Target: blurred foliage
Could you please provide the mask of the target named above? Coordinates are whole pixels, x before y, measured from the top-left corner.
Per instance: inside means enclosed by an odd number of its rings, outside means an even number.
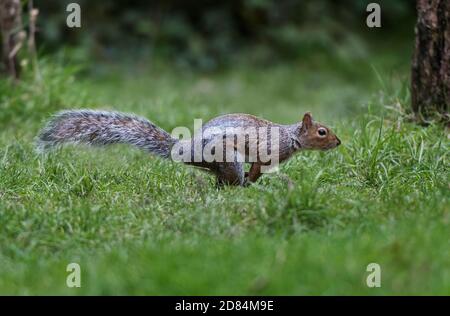
[[[79,91],[75,95],[70,93],[75,80],[75,75],[81,71],[79,67],[63,63],[62,61],[54,58],[42,58],[40,61],[40,68],[42,80],[36,82],[34,75],[31,71],[24,71],[22,74],[22,81],[18,82],[14,82],[7,80],[0,80],[0,123],[3,133],[7,128],[19,130],[19,131],[28,129],[28,122],[35,120],[38,121],[47,116],[49,112],[54,112],[64,107],[69,107],[74,104],[83,100],[83,93]]]
[[[283,1],[267,0],[233,0],[225,1],[203,0],[155,0],[151,1],[133,0],[101,1],[78,0],[82,10],[82,27],[70,29],[65,24],[67,15],[66,8],[67,4],[74,1],[50,1],[36,0],[35,5],[40,9],[39,28],[39,40],[41,51],[45,52],[58,50],[62,45],[72,47],[70,51],[73,58],[83,61],[91,58],[107,60],[163,57],[179,65],[211,70],[232,63],[236,56],[248,56],[249,61],[265,64],[280,60],[309,57],[319,54],[341,54],[350,59],[364,57],[368,37],[385,37],[386,32],[399,31],[402,27],[412,33],[414,20],[414,0],[376,1],[382,8],[382,30],[368,29],[366,23],[368,0],[344,0],[339,2],[330,0],[287,0]]]

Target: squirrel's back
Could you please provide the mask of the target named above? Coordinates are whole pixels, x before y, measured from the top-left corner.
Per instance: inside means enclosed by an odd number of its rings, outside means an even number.
[[[204,129],[209,128],[225,128],[234,127],[232,128],[241,127],[245,128],[248,127],[265,127],[275,125],[274,123],[264,119],[255,116],[250,114],[240,113],[235,113],[231,114],[227,114],[216,117],[207,122],[203,127]]]

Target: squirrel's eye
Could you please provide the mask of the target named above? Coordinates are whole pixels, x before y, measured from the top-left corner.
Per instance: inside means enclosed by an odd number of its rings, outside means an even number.
[[[322,128],[319,128],[318,131],[319,136],[325,136],[327,133],[326,129]]]

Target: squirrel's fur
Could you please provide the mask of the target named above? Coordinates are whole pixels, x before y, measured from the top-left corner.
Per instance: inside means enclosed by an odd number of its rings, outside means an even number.
[[[99,146],[120,143],[133,145],[156,155],[166,158],[170,158],[170,152],[171,146],[177,141],[171,135],[151,122],[141,117],[117,112],[112,112],[88,110],[69,110],[60,112],[55,115],[41,132],[38,137],[37,144],[38,150],[42,152],[64,143],[83,143],[88,145]]]
[[[146,119],[133,115],[116,112],[87,110],[69,110],[57,113],[43,129],[37,137],[37,147],[39,151],[44,152],[56,146],[66,143],[83,143],[88,145],[99,146],[120,143],[133,145],[139,148],[161,157],[170,159],[172,150],[176,144],[186,143],[192,145],[196,141],[195,137],[190,140],[178,140],[165,131]],[[232,114],[220,116],[204,124],[201,142],[203,148],[211,141],[225,142],[227,132],[229,128],[250,128],[259,129],[266,128],[270,135],[272,128],[277,128],[279,135],[279,145],[276,153],[278,162],[284,161],[301,149],[313,149],[326,150],[334,148],[340,144],[340,140],[334,135],[330,129],[318,123],[313,121],[310,113],[306,113],[300,122],[290,125],[281,125],[247,114]],[[245,143],[243,149],[236,146],[233,137],[232,149],[234,158],[230,161],[208,161],[204,159],[203,153],[199,160],[194,160],[194,152],[188,152],[189,159],[185,163],[210,170],[217,175],[218,184],[241,185],[246,185],[257,180],[261,174],[261,168],[268,163],[261,160],[259,146],[267,141],[269,145],[269,151],[273,150],[270,141],[261,138],[260,134],[253,138],[246,134],[244,138]],[[253,162],[249,172],[244,172],[244,161],[238,160],[238,156],[244,157],[246,162]],[[258,149],[252,157],[248,149],[251,144],[256,144]],[[204,131],[215,129],[215,133],[209,134]]]

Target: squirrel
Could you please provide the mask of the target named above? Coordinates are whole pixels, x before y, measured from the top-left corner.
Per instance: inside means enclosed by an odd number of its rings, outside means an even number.
[[[81,143],[89,145],[98,146],[121,143],[133,145],[150,153],[161,157],[173,160],[174,153],[181,154],[186,158],[180,160],[184,163],[210,171],[216,176],[218,186],[229,185],[246,186],[258,180],[262,174],[263,168],[271,165],[275,159],[276,165],[288,159],[301,150],[327,150],[335,148],[341,144],[339,138],[327,127],[320,123],[314,121],[310,112],[306,112],[301,121],[290,125],[284,125],[271,122],[249,114],[227,114],[214,118],[202,126],[202,133],[189,139],[177,139],[147,119],[130,114],[110,111],[84,110],[66,110],[56,114],[41,131],[37,137],[37,150],[42,152],[65,143]],[[225,145],[224,154],[232,153],[231,158],[225,161],[208,159],[203,155],[195,156],[195,141],[200,142],[201,151],[205,149],[212,140],[218,140]],[[265,129],[266,135],[244,135],[241,148],[236,142],[236,138],[229,139],[227,134],[230,128],[252,129],[257,131]],[[267,152],[271,154],[270,160],[263,160],[261,147],[265,143],[268,147]],[[277,147],[274,140],[266,140],[276,133],[278,137]],[[243,171],[245,162],[250,162],[251,166],[248,172]],[[248,150],[252,145],[256,145],[256,151]],[[211,149],[213,154],[221,152],[213,149]],[[240,129],[237,136],[243,136]],[[211,129],[215,132],[205,133]]]

